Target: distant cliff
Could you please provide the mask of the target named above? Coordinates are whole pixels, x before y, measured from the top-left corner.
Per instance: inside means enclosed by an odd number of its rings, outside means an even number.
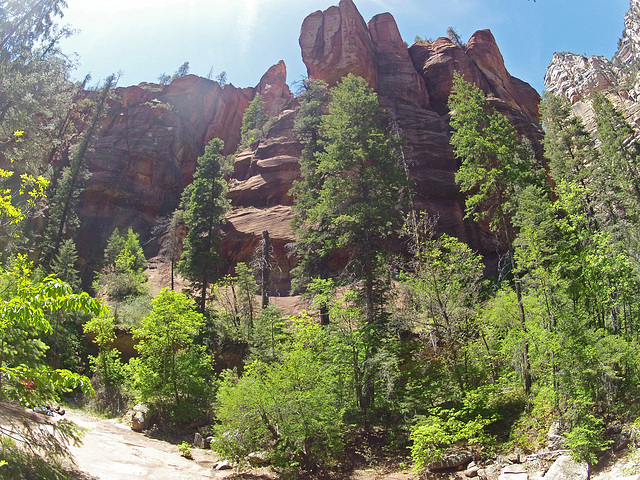
[[[274,274],[275,286],[281,294],[289,288],[289,271],[292,266],[285,247],[294,240],[290,225],[292,198],[287,194],[294,180],[299,178],[299,156],[302,148],[293,131],[296,102],[286,84],[286,68],[282,62],[269,69],[257,87],[242,89],[190,75],[163,86],[147,84],[117,89],[88,165],[93,174],[82,200],[81,214],[83,225],[79,241],[81,254],[90,261],[99,257],[107,237],[113,228],[132,226],[146,239],[157,216],[169,214],[176,207],[182,189],[191,181],[197,159],[208,140],[217,136],[225,141],[225,153],[232,153],[238,148],[242,115],[251,99],[260,92],[274,121],[258,148],[237,154],[229,194],[234,210],[229,214],[222,248],[229,269],[239,261],[248,261],[264,230],[270,230],[276,267]],[[404,153],[416,186],[417,206],[439,217],[439,228],[462,239],[489,257],[496,254],[493,239],[474,222],[464,219],[464,199],[454,181],[457,164],[450,146],[447,101],[456,69],[490,95],[492,104],[511,119],[518,131],[528,137],[539,155],[542,131],[538,122],[539,96],[530,85],[509,75],[493,35],[487,30],[476,31],[464,49],[445,38],[406,47],[391,13],[376,15],[367,25],[352,0],[341,0],[338,6],[310,14],[302,24],[299,41],[309,77],[324,80],[332,86],[349,72],[364,77],[378,93],[380,102],[404,140]]]
[[[617,52],[611,60],[601,56],[584,56],[566,52],[555,53],[545,75],[545,88],[551,93],[568,98],[573,106],[574,113],[582,117],[590,131],[595,128],[589,97],[592,93],[602,92],[623,112],[627,120],[640,132],[640,77],[638,73],[640,65],[640,0],[631,0],[629,10],[625,17],[625,28],[619,43]]]

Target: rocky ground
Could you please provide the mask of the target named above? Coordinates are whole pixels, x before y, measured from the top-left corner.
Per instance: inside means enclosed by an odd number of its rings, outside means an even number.
[[[231,480],[247,479],[258,480],[277,479],[277,475],[265,468],[240,471],[215,469],[220,463],[213,452],[192,447],[193,460],[184,459],[176,445],[152,438],[145,434],[133,432],[126,422],[98,418],[77,410],[69,410],[66,417],[87,429],[82,447],[72,447],[73,460],[76,470],[83,472],[86,479],[114,480],[130,480],[134,478],[159,480],[202,479],[227,478]],[[395,463],[379,464],[331,477],[335,480],[385,480],[452,479],[461,480],[477,478],[487,480],[640,480],[640,454],[634,449],[624,448],[615,453],[606,453],[598,466],[594,467],[573,462],[564,450],[546,451],[527,456],[515,454],[498,458],[486,464],[469,463],[465,460],[458,468],[438,473],[419,475],[413,472],[404,465]]]
[[[250,480],[275,480],[280,477],[268,468],[259,468],[236,470],[230,468],[220,469],[222,462],[209,450],[191,447],[192,460],[184,458],[176,444],[156,439],[145,433],[134,432],[127,421],[99,418],[80,410],[68,409],[65,417],[87,430],[82,445],[71,447],[71,457],[65,461],[67,469],[75,471],[74,480],[130,480],[134,479],[165,480],[209,479]],[[363,466],[364,461],[354,470],[328,477],[332,480],[465,480],[471,479],[488,480],[640,480],[640,451],[635,446],[634,428],[625,430],[632,433],[625,445],[615,451],[605,452],[596,466],[573,462],[565,450],[546,450],[527,456],[516,453],[498,457],[487,462],[477,464],[466,454],[452,455],[451,468],[419,475],[411,470],[405,463],[376,459],[375,455]],[[11,415],[20,416],[20,407],[12,409],[3,404],[3,419],[10,419]],[[31,413],[32,421],[55,422],[59,417],[44,417]],[[307,480],[321,480],[320,476],[311,476]],[[625,436],[623,429],[621,438]]]

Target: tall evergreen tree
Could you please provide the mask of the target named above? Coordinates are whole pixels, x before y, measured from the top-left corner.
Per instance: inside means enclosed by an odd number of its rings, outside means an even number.
[[[330,240],[325,224],[310,219],[309,215],[320,194],[323,183],[323,175],[318,170],[318,161],[316,154],[324,150],[320,132],[322,117],[330,98],[328,85],[321,81],[307,80],[304,84],[306,91],[300,95],[294,128],[304,147],[300,156],[301,180],[294,183],[290,193],[295,199],[293,210],[294,215],[292,223],[296,239],[295,247],[298,262],[293,272],[295,287],[304,289],[313,278],[328,279],[330,275],[328,259],[329,249],[323,248]],[[321,321],[324,325],[329,323],[328,309],[321,305]]]
[[[451,125],[453,129],[451,140],[455,156],[463,162],[455,176],[462,192],[468,194],[465,200],[467,215],[479,220],[485,220],[507,250],[517,298],[521,329],[526,333],[526,325],[521,280],[515,261],[514,247],[515,231],[512,219],[517,207],[518,194],[524,187],[535,183],[534,162],[531,153],[523,144],[508,119],[494,110],[486,100],[483,92],[476,86],[465,81],[461,75],[456,72],[449,104],[451,111]],[[528,345],[525,339],[523,346],[523,373],[526,392],[530,391],[531,383],[528,355]]]
[[[592,95],[599,145],[599,161],[592,164],[592,174],[594,182],[598,189],[598,197],[605,207],[604,214],[607,218],[604,224],[617,238],[627,237],[628,240],[634,240],[636,249],[639,241],[637,227],[640,220],[640,146],[633,127],[629,124],[609,99],[600,93]]]
[[[198,293],[198,309],[203,314],[205,310],[208,287],[221,277],[219,273],[222,262],[219,253],[221,238],[219,228],[229,207],[229,202],[226,197],[227,187],[222,175],[220,163],[222,156],[223,142],[219,139],[212,139],[205,148],[204,154],[199,157],[193,183],[186,188],[182,197],[182,207],[185,211],[184,218],[188,232],[184,241],[184,250],[178,266],[179,271],[190,281],[193,289]]]
[[[322,275],[326,258],[339,251],[348,251],[348,261],[342,273],[345,279],[359,290],[364,309],[364,323],[362,330],[367,340],[366,371],[358,373],[356,384],[357,400],[363,419],[367,420],[374,402],[374,372],[371,365],[383,332],[385,315],[384,308],[389,286],[388,276],[385,272],[385,243],[390,235],[398,232],[403,222],[402,210],[407,204],[409,182],[396,148],[398,140],[388,131],[384,114],[379,105],[377,96],[362,78],[349,75],[333,88],[327,114],[318,122],[318,114],[322,109],[323,89],[312,90],[305,104],[311,114],[298,117],[299,130],[308,137],[307,150],[302,162],[303,178],[309,188],[296,198],[297,231],[301,234],[303,253],[310,256],[314,247],[322,247],[318,264],[306,263],[307,273]],[[323,148],[317,148],[318,135],[322,138]],[[296,186],[299,192],[305,183]],[[307,124],[301,129],[303,121]]]
[[[105,108],[108,95],[115,85],[115,75],[111,75],[106,80],[99,94],[91,120],[81,139],[80,143],[74,151],[68,166],[63,169],[61,178],[53,184],[48,217],[48,225],[45,233],[44,252],[45,263],[49,264],[58,252],[65,235],[71,235],[79,226],[79,220],[75,211],[79,195],[83,189],[83,182],[89,177],[85,165],[85,156],[89,148],[101,117]]]
[[[56,25],[56,18],[63,18],[63,9],[67,7],[66,0],[1,0],[0,5],[0,63],[12,61],[29,52],[35,47],[42,46],[45,52],[54,46],[60,38],[69,34],[68,28],[58,29]]]

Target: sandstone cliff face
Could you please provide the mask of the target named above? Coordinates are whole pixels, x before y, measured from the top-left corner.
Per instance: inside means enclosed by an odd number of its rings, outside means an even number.
[[[545,87],[550,93],[565,97],[571,102],[574,113],[582,118],[590,132],[595,130],[594,114],[589,98],[591,94],[601,92],[621,110],[628,121],[640,132],[640,78],[637,73],[640,62],[640,0],[631,0],[629,10],[625,17],[625,29],[617,52],[611,61],[601,55],[588,57],[565,52],[555,53],[547,69],[545,77]]]
[[[341,0],[338,7],[333,6],[323,12],[318,11],[308,16],[303,23],[299,39],[303,60],[306,66],[310,78],[320,78],[324,80],[331,86],[335,85],[340,79],[350,73],[365,78],[372,88],[377,89],[378,84],[377,67],[376,59],[370,33],[363,19],[352,0]]]
[[[303,24],[300,35],[303,57],[310,77],[335,84],[339,78],[349,73],[363,76],[378,93],[380,102],[396,124],[405,144],[405,154],[411,175],[415,181],[417,202],[420,207],[439,217],[439,228],[464,240],[490,257],[496,250],[492,240],[473,223],[464,219],[464,198],[460,193],[454,178],[457,167],[449,141],[448,110],[447,103],[453,80],[453,72],[457,70],[495,98],[493,102],[498,110],[509,116],[518,130],[529,137],[536,150],[540,151],[541,130],[538,124],[538,109],[539,97],[533,88],[508,74],[493,35],[487,30],[479,31],[471,38],[465,51],[444,37],[430,44],[406,47],[391,14],[378,15],[369,22],[367,30],[363,30],[364,21],[351,1],[342,1],[340,6],[312,14]],[[343,29],[337,25],[358,26],[354,28]],[[357,55],[347,55],[343,52],[358,52]],[[356,14],[356,19],[345,20]]]
[[[461,70],[464,75],[494,97],[492,101],[497,109],[510,117],[517,129],[528,136],[538,151],[542,134],[537,121],[539,96],[532,87],[510,76],[492,34],[488,31],[476,32],[465,51],[442,37],[429,46],[414,45],[409,49],[402,39],[394,18],[388,13],[375,16],[367,25],[351,0],[342,0],[339,6],[311,14],[303,23],[300,34],[302,55],[310,77],[334,85],[348,73],[363,76],[377,92],[381,105],[389,114],[405,143],[404,152],[415,185],[417,206],[439,217],[439,228],[464,240],[490,258],[496,253],[493,239],[472,222],[464,219],[464,199],[456,185],[454,176],[458,166],[449,143],[449,134],[447,101],[452,85],[454,70]],[[279,117],[255,151],[245,151],[237,156],[229,195],[242,217],[230,217],[229,237],[224,243],[229,255],[236,251],[234,259],[246,259],[259,240],[260,228],[255,228],[250,235],[241,236],[233,224],[241,218],[245,221],[265,215],[280,227],[275,234],[278,258],[286,258],[286,243],[293,240],[292,232],[282,218],[291,218],[289,188],[300,175],[298,160],[302,148],[292,131],[295,111],[286,109]],[[283,288],[288,274],[288,260],[279,264]]]
[[[92,174],[81,200],[80,213],[82,225],[78,241],[82,257],[86,259],[99,259],[107,237],[115,227],[125,228],[131,226],[146,240],[157,217],[171,213],[177,205],[182,191],[192,180],[197,158],[202,153],[207,142],[216,136],[225,142],[224,154],[234,153],[239,143],[242,116],[252,98],[259,92],[263,97],[268,111],[279,111],[293,98],[286,83],[286,69],[282,61],[265,74],[256,88],[238,88],[191,75],[176,79],[169,85],[144,84],[118,89],[109,101],[109,111],[103,122],[99,138],[95,141],[87,163]]]
[[[224,227],[223,253],[230,273],[238,261],[250,262],[264,230],[270,231],[274,268],[274,293],[285,294],[290,287],[290,270],[293,266],[287,252],[294,239],[290,224],[292,199],[288,193],[294,181],[300,177],[299,160],[302,147],[293,131],[296,104],[286,84],[286,68],[281,61],[265,74],[256,88],[240,89],[193,76],[182,77],[166,87],[150,84],[118,89],[89,165],[93,174],[82,205],[84,258],[100,258],[106,237],[114,227],[134,226],[144,240],[157,216],[171,213],[184,186],[192,179],[196,161],[208,140],[217,136],[225,141],[225,153],[235,152],[239,142],[242,114],[256,93],[262,94],[273,121],[267,133],[258,145],[236,154],[229,192],[233,208]],[[526,135],[538,151],[542,133],[537,120],[539,97],[533,88],[508,74],[493,35],[487,30],[475,33],[464,50],[443,37],[428,45],[406,46],[390,13],[376,15],[367,25],[351,0],[341,0],[339,5],[307,16],[300,31],[300,47],[310,78],[321,79],[334,86],[347,73],[363,76],[378,93],[380,103],[404,141],[404,156],[415,183],[417,206],[439,217],[439,229],[457,236],[490,258],[496,253],[492,238],[474,223],[464,219],[464,200],[453,178],[458,166],[449,143],[448,100],[455,69],[490,95],[496,108],[510,118],[520,133]]]

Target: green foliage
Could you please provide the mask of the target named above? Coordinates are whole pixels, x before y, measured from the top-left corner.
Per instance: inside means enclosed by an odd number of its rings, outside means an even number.
[[[76,265],[78,258],[75,242],[71,239],[66,239],[61,245],[59,251],[51,265],[52,273],[62,280],[70,285],[74,291],[78,291],[80,288],[80,283],[79,272],[76,268]]]
[[[307,165],[303,165],[302,172],[313,193],[310,197],[303,197],[297,211],[307,208],[307,212],[297,220],[299,230],[308,230],[306,242],[322,243],[322,256],[340,249],[348,249],[349,261],[343,275],[351,277],[361,290],[368,320],[372,322],[381,317],[384,295],[389,290],[384,273],[384,241],[402,226],[401,209],[407,205],[409,183],[396,148],[399,140],[386,130],[386,121],[375,94],[367,85],[364,79],[349,75],[331,90],[331,101],[328,107],[328,114],[322,117],[320,127],[323,149],[315,153]],[[307,128],[312,141],[314,127]],[[317,111],[319,99],[314,101]],[[314,119],[317,113],[309,116]]]
[[[190,445],[187,442],[183,441],[179,446],[178,444],[178,448],[182,457],[192,460],[193,458]]]
[[[147,293],[146,277],[143,271],[147,264],[145,256],[139,241],[139,236],[129,227],[127,234],[120,235],[118,228],[114,230],[108,240],[104,255],[104,265],[100,273],[98,273],[94,282],[94,289],[116,302],[121,302],[131,298],[143,296]]]
[[[94,375],[96,375],[100,383],[106,386],[117,386],[122,384],[124,380],[124,372],[123,365],[120,359],[120,352],[112,347],[116,339],[114,318],[106,315],[102,315],[89,320],[84,326],[84,332],[94,335],[93,342],[98,346],[99,352],[97,357],[91,356],[89,358]]]
[[[223,142],[218,139],[212,139],[205,148],[204,154],[198,158],[198,162],[193,182],[184,191],[182,197],[182,205],[185,223],[188,230],[184,243],[184,250],[178,266],[180,273],[190,281],[199,298],[198,305],[201,314],[205,311],[207,293],[210,285],[220,278],[219,272],[222,262],[218,251],[220,246],[221,238],[219,228],[229,207],[229,201],[226,197],[227,185],[222,177],[220,165]]]
[[[266,363],[275,362],[280,358],[280,354],[281,346],[285,341],[288,335],[285,329],[286,325],[286,319],[282,312],[272,305],[269,305],[261,310],[259,316],[255,319],[253,332],[251,336],[249,362],[256,360]]]
[[[233,341],[247,342],[252,338],[255,318],[259,315],[256,296],[259,291],[259,287],[254,277],[253,273],[245,263],[239,262],[235,267],[236,276],[227,275],[213,285],[211,294],[212,302],[212,308],[221,339]]]
[[[134,388],[141,400],[153,406],[163,419],[175,421],[190,421],[198,418],[207,411],[211,394],[211,361],[203,346],[197,345],[194,341],[204,324],[204,317],[195,310],[193,303],[186,295],[165,289],[152,301],[152,312],[142,320],[140,327],[133,329],[134,339],[140,341],[136,347],[140,356],[131,360],[129,364]]]
[[[450,142],[454,150],[454,155],[463,162],[456,173],[456,180],[462,192],[466,194],[465,203],[467,217],[486,221],[498,241],[507,252],[517,300],[520,327],[524,335],[522,341],[522,372],[525,391],[529,392],[532,382],[529,361],[526,320],[522,290],[521,273],[517,268],[514,247],[516,230],[512,219],[517,210],[520,194],[525,188],[541,184],[542,177],[527,141],[521,140],[507,118],[494,110],[486,100],[483,92],[476,86],[466,82],[457,71],[454,75],[454,85],[449,99],[452,133]]]
[[[460,185],[461,191],[468,194],[465,200],[467,215],[477,219],[487,219],[494,230],[513,230],[509,224],[509,215],[515,211],[518,191],[528,185],[536,183],[537,179],[534,160],[531,151],[520,141],[514,128],[505,117],[494,110],[486,100],[483,92],[476,86],[467,82],[457,72],[454,76],[454,84],[449,101],[449,106],[452,112],[451,123],[453,130],[451,141],[455,156],[463,162],[456,174],[456,182]]]
[[[42,44],[48,48],[54,48],[59,39],[69,35],[68,27],[61,30],[56,27],[56,17],[62,18],[64,9],[67,5],[64,0],[29,0],[23,1],[5,0],[1,3],[0,24],[0,64],[18,59]]]
[[[215,441],[211,447],[224,457],[237,462],[243,462],[251,452],[266,452],[268,462],[276,467],[285,470],[311,469],[319,465],[324,465],[341,450],[343,427],[341,419],[342,414],[333,394],[336,379],[326,370],[323,356],[324,332],[308,318],[301,317],[294,322],[291,344],[284,346],[281,361],[269,364],[257,361],[247,366],[241,378],[229,371],[224,375],[219,388],[217,417],[220,423],[216,428]]]
[[[477,378],[478,365],[471,363],[473,343],[479,337],[479,326],[476,319],[482,276],[483,265],[479,256],[473,253],[469,247],[456,239],[445,235],[437,237],[433,231],[434,223],[425,216],[411,215],[408,220],[405,229],[410,239],[410,246],[414,254],[409,271],[402,274],[400,290],[403,296],[399,303],[404,307],[396,313],[421,339],[429,355],[442,362],[444,376],[452,383],[449,387],[453,398],[456,387],[461,394],[468,388],[472,378]]]
[[[4,436],[0,438],[0,480],[30,480],[34,479],[43,480],[69,480],[69,473],[65,471],[60,461],[55,459],[50,453],[45,457],[38,455],[32,451],[21,447],[18,443],[11,439]]]
[[[252,147],[263,137],[265,127],[269,116],[265,109],[265,104],[260,94],[257,94],[251,101],[248,106],[243,115],[241,131],[241,146]]]
[[[577,396],[570,408],[566,417],[570,424],[570,430],[566,435],[567,441],[567,445],[571,451],[572,457],[577,461],[585,461],[591,464],[597,463],[597,453],[607,449],[613,441],[604,439],[604,423],[602,419],[595,416],[592,412],[592,407],[584,397]]]
[[[465,396],[461,405],[455,408],[433,407],[427,416],[417,418],[417,422],[411,429],[411,439],[413,443],[411,447],[411,454],[416,470],[424,470],[430,463],[441,459],[449,448],[456,445],[461,446],[477,445],[481,447],[490,445],[494,440],[485,427],[499,420],[499,415],[496,410],[494,397],[496,393],[495,387],[485,387],[471,392]]]
[[[3,286],[0,305],[0,401],[10,400],[28,407],[52,403],[58,400],[60,395],[79,388],[86,394],[91,394],[93,390],[87,377],[61,369],[54,369],[44,364],[44,350],[42,342],[37,341],[37,335],[52,331],[49,316],[61,310],[99,315],[105,308],[86,294],[74,294],[70,286],[52,277],[36,280],[32,279],[31,266],[22,258],[17,258],[9,269],[4,266],[0,272],[0,282]],[[13,450],[14,446],[7,444],[5,436],[18,431],[22,442],[32,452],[41,453],[46,452],[47,458],[66,453],[69,442],[77,442],[79,438],[77,429],[68,422],[57,422],[52,430],[26,425],[19,420],[4,417],[0,431],[3,443],[2,454]],[[25,470],[29,471],[35,459],[25,457]],[[23,455],[15,450],[12,461]],[[16,472],[15,467],[6,465],[6,471]],[[29,342],[13,343],[16,339],[28,339]],[[13,408],[6,403],[0,415],[5,416],[4,408]],[[14,478],[21,478],[19,469]]]
[[[108,95],[115,86],[116,82],[115,75],[111,75],[106,80],[99,94],[91,117],[78,145],[74,148],[68,159],[54,172],[54,177],[50,186],[47,217],[47,225],[43,245],[44,263],[50,265],[53,259],[58,253],[62,242],[76,231],[79,227],[80,222],[76,209],[80,194],[84,189],[84,183],[89,177],[88,169],[85,165],[85,157],[103,112],[106,107]]]
[[[325,82],[308,80],[304,84],[306,91],[300,95],[294,126],[294,130],[304,146],[300,158],[301,180],[294,182],[290,193],[295,199],[293,210],[294,216],[292,224],[296,237],[295,248],[298,263],[294,270],[294,285],[298,288],[303,288],[316,277],[326,279],[330,274],[328,260],[329,249],[324,247],[328,245],[330,235],[324,223],[314,220],[314,208],[318,202],[324,181],[322,173],[318,169],[318,159],[315,155],[323,150],[321,131],[322,118],[330,99],[328,86]]]
[[[447,30],[447,36],[452,43],[453,43],[464,51],[466,51],[467,48],[467,44],[463,42],[462,41],[460,36],[457,32],[453,27],[448,27]]]

